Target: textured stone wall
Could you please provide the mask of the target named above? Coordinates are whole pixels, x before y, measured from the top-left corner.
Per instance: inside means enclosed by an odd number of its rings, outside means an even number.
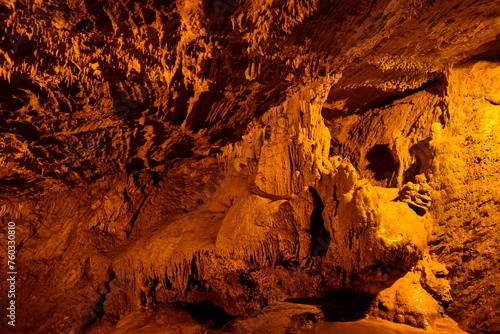
[[[347,291],[360,298],[356,307],[368,315],[433,330],[449,315],[470,333],[499,332],[498,209],[498,128],[500,96],[498,54],[499,5],[494,1],[231,1],[52,1],[0,1],[0,203],[3,233],[9,220],[18,225],[19,303],[18,321],[24,332],[50,333],[111,332],[117,323],[132,327],[152,320],[140,312],[154,309],[157,323],[189,333],[217,327],[230,332],[247,331],[253,319],[296,318],[281,328],[291,332],[305,322],[303,312],[316,313],[309,307],[281,310],[284,301],[307,298],[336,301],[335,293]],[[207,325],[178,310],[196,305],[221,308],[223,323]],[[179,324],[161,320],[163,315],[179,319]]]

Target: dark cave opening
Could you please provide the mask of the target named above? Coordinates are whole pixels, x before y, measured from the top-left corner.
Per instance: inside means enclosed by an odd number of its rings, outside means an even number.
[[[236,318],[236,317],[229,314],[222,308],[216,305],[210,300],[207,300],[196,303],[183,303],[179,306],[185,310],[199,323],[205,325],[212,330],[217,330],[221,329],[223,325]]]
[[[376,297],[376,295],[360,292],[356,292],[345,289],[327,292],[323,298],[328,301],[328,305],[323,307],[323,311],[325,315],[325,319],[328,321],[353,321],[363,319],[366,315]]]
[[[346,289],[342,289],[340,290],[326,292],[322,298],[294,298],[285,300],[285,302],[318,306],[322,309],[326,321],[345,322],[359,320],[365,318],[365,317],[377,295],[354,291]]]
[[[78,22],[77,22],[75,26],[75,30],[78,32],[84,32],[93,28],[93,22],[90,20],[83,20]]]
[[[394,173],[398,171],[398,164],[394,158],[388,144],[380,144],[372,147],[366,155],[366,159],[369,161],[368,168],[370,170],[374,173],[375,180],[380,181],[386,180],[391,178]]]
[[[311,223],[309,233],[311,234],[312,238],[310,249],[312,256],[316,257],[325,255],[331,241],[331,237],[327,229],[326,230],[324,219],[322,215],[324,208],[324,204],[320,196],[317,191],[313,187],[309,187],[309,191],[311,192],[313,199],[314,207],[313,211],[311,215]]]

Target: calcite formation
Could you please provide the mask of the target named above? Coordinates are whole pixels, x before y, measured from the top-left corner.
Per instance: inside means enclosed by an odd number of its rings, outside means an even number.
[[[494,334],[500,331],[499,209],[500,127],[500,3],[496,1],[456,0],[293,1],[249,0],[109,0],[1,0],[0,5],[0,205],[2,246],[7,243],[7,222],[16,222],[18,277],[16,328],[1,320],[2,331],[26,333],[291,333],[320,330],[333,321],[378,318],[429,330]],[[384,323],[372,319],[357,323],[357,329]],[[0,307],[5,311],[7,300],[2,295]]]
[[[417,183],[409,182],[403,186],[399,193],[399,196],[402,201],[408,203],[411,208],[415,210],[419,215],[424,215],[428,210],[432,204],[432,200],[431,195],[432,189],[427,183],[424,175],[416,175],[415,178]]]

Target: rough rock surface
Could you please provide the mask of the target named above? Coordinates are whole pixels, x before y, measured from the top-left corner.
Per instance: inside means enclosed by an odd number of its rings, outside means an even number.
[[[500,159],[500,64],[500,5],[499,1],[359,0],[270,1],[202,0],[184,1],[4,0],[0,1],[0,206],[3,249],[8,220],[16,222],[18,251],[18,331],[40,333],[122,332],[128,330],[162,331],[162,326],[179,326],[179,332],[246,331],[253,318],[266,319],[292,333],[322,318],[315,312],[280,308],[286,300],[320,298],[327,321],[344,317],[338,306],[352,304],[358,318],[367,315],[434,330],[450,315],[465,331],[494,334],[500,331],[499,181]],[[339,297],[346,293],[354,296],[349,302]]]

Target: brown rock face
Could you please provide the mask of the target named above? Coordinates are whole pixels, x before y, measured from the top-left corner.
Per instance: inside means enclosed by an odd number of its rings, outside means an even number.
[[[328,322],[379,318],[432,331],[458,333],[463,329],[472,333],[500,333],[500,187],[500,40],[500,1],[375,0],[256,1],[240,0],[144,1],[56,0],[50,1],[0,0],[0,205],[2,248],[2,291],[15,291],[15,297],[1,292],[1,333],[283,333],[339,331],[346,325]],[[418,331],[372,319],[353,324],[352,330],[366,332],[366,328]],[[16,306],[14,321],[7,317],[12,300]]]

